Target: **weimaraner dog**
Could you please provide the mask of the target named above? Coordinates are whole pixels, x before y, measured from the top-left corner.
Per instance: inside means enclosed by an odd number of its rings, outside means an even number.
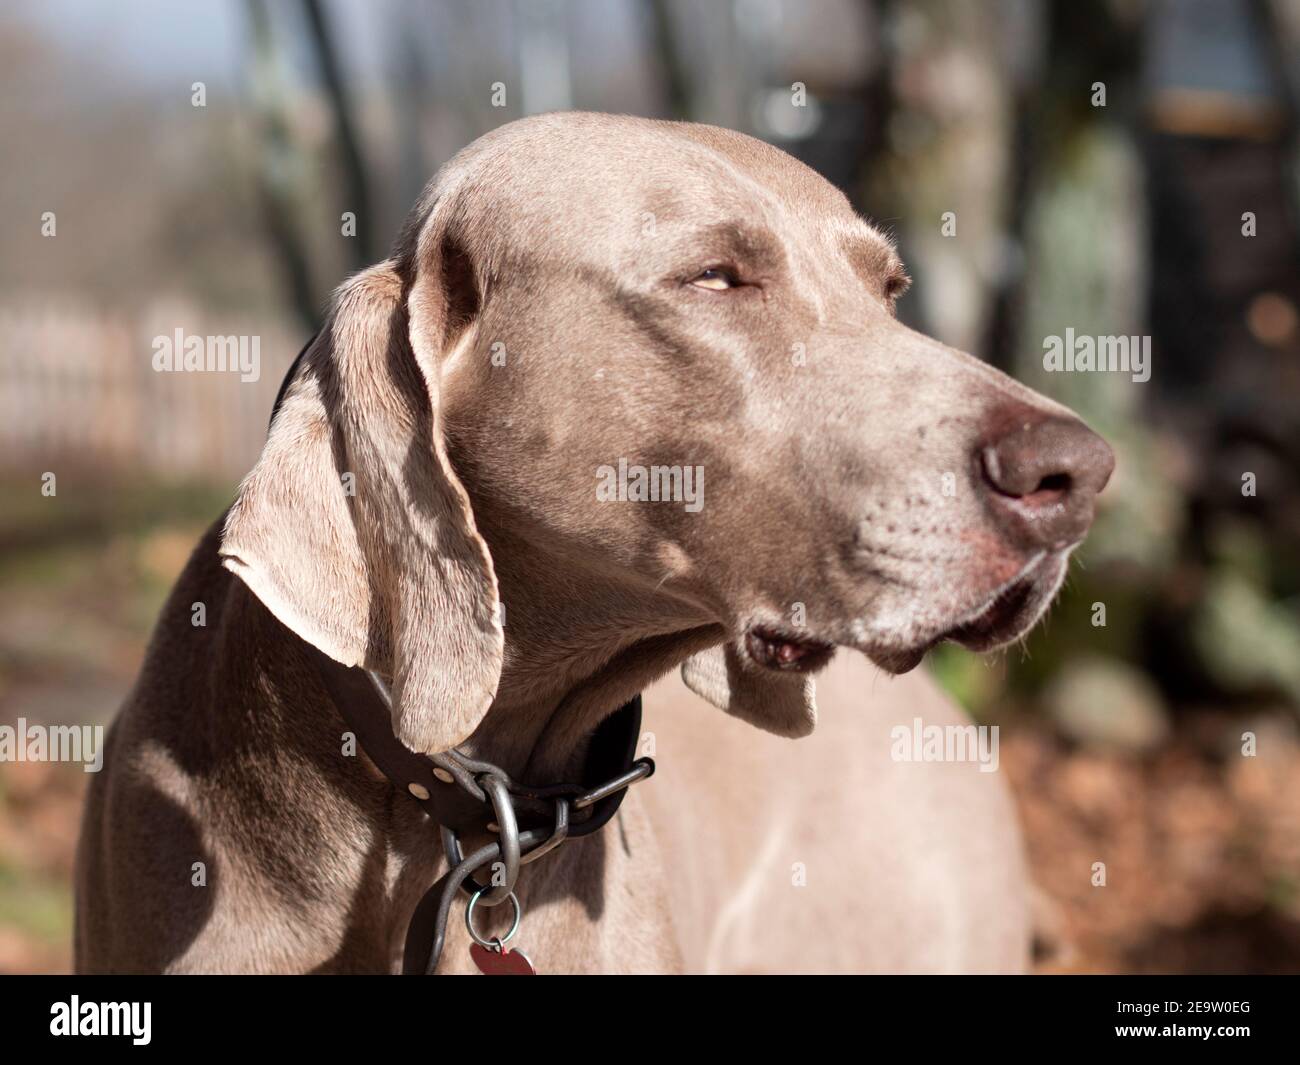
[[[429,185],[386,260],[347,281],[289,382],[262,454],[227,514],[199,543],[163,612],[136,687],[114,725],[87,804],[78,862],[76,962],[79,971],[397,972],[416,903],[446,868],[438,824],[355,746],[311,654],[387,684],[392,712],[368,717],[417,755],[463,754],[531,787],[580,779],[588,740],[602,719],[644,690],[641,742],[658,761],[605,828],[552,849],[512,881],[524,918],[517,940],[541,972],[1008,971],[1028,964],[1027,882],[1007,787],[989,765],[900,758],[896,726],[961,726],[966,720],[920,673],[899,680],[941,639],[983,651],[1023,636],[1051,602],[1114,463],[1109,448],[1071,413],[976,360],[900,325],[893,306],[908,280],[891,244],[819,176],[777,149],[726,129],[593,114],[553,114],[507,124],[465,148]],[[475,972],[461,895],[436,972]],[[500,934],[510,907],[482,910],[483,936]],[[812,678],[839,648],[856,649],[819,677],[820,716]]]

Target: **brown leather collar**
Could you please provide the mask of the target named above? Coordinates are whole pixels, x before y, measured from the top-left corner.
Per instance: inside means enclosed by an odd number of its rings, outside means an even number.
[[[450,870],[425,893],[412,916],[406,936],[403,972],[432,974],[439,959],[451,900],[467,884],[479,889],[471,874],[498,859],[515,866],[533,860],[568,839],[594,833],[615,816],[629,785],[654,773],[652,760],[635,758],[641,722],[641,698],[637,695],[599,725],[591,737],[581,783],[535,786],[513,782],[497,767],[453,751],[431,756],[414,752],[403,745],[392,732],[390,707],[377,681],[363,669],[345,667],[309,645],[304,646],[333,704],[365,753],[395,789],[419,804],[440,832]],[[501,840],[464,859],[460,853],[460,836],[485,831],[494,832]],[[496,890],[488,905],[508,898],[513,878],[505,891]],[[503,830],[502,820],[516,822]]]

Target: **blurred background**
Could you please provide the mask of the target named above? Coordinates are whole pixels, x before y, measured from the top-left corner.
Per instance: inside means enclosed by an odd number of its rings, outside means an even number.
[[[988,660],[943,647],[928,667],[979,720],[1002,724],[1002,762],[1019,804],[1037,895],[1039,972],[1300,972],[1300,224],[1295,141],[1300,81],[1300,3],[1257,0],[970,0],[369,0],[32,1],[7,3],[0,17],[0,204],[0,704],[0,724],[108,722],[136,674],[156,611],[197,536],[221,511],[260,449],[275,389],[341,278],[383,257],[404,215],[435,168],[479,134],[527,113],[575,108],[710,121],[764,138],[815,166],[897,239],[917,283],[900,307],[909,323],[1001,367],[1079,411],[1117,447],[1119,471],[1061,602],[1025,646]],[[0,764],[0,971],[64,970],[70,964],[71,864],[85,774],[76,765]],[[154,373],[152,338],[184,333],[259,336],[262,376]],[[1075,333],[1151,337],[1152,376],[1043,372],[1044,337]],[[57,472],[57,496],[41,495],[42,473]],[[1107,863],[1106,887],[1092,885],[1095,861]]]

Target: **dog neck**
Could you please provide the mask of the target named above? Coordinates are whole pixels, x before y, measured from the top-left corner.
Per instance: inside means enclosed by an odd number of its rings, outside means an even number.
[[[711,622],[701,605],[675,593],[562,555],[540,553],[536,544],[479,525],[492,550],[505,619],[504,667],[496,698],[482,723],[461,749],[473,757],[498,764],[510,774],[530,782],[552,782],[581,767],[587,740],[600,721],[691,655],[724,639],[723,626]]]

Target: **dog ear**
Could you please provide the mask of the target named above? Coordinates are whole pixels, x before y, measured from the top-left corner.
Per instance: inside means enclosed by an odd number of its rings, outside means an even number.
[[[469,737],[492,702],[500,676],[503,645],[495,572],[487,546],[476,529],[468,495],[449,464],[441,431],[440,374],[443,357],[465,324],[447,292],[442,264],[425,264],[408,300],[395,263],[389,261],[356,275],[337,290],[327,325],[307,353],[287,391],[258,462],[242,484],[225,524],[220,556],[283,624],[341,664],[372,669],[391,678],[394,734],[410,749],[428,754],[449,749]]]
[[[739,652],[735,644],[729,642],[692,655],[681,667],[682,680],[693,692],[719,708],[766,731],[785,737],[796,738],[811,734],[816,723],[815,685],[812,677],[804,674],[771,672],[755,665]]]

